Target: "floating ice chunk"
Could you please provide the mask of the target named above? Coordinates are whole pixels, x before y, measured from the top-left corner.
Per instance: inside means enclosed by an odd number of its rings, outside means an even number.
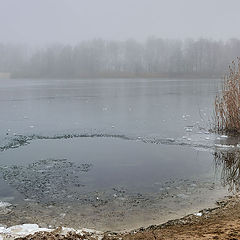
[[[226,135],[222,135],[219,137],[224,138],[228,138],[228,136]]]
[[[33,128],[36,127],[32,125],[30,126],[29,127],[29,128]]]
[[[210,140],[210,138],[208,137],[206,137],[205,140]]]
[[[191,141],[191,138],[187,138],[188,141]]]
[[[177,197],[184,199],[190,198],[189,197],[189,196],[185,194],[178,194]]]
[[[194,213],[195,216],[201,217],[202,215],[202,213],[198,212],[199,213]]]
[[[194,130],[191,128],[185,128],[185,131],[188,132],[192,132]]]
[[[215,144],[215,147],[222,148],[233,148],[236,146],[232,145],[219,144]]]
[[[182,139],[187,139],[187,137],[185,136],[183,136]]]
[[[29,202],[34,202],[34,200],[29,198],[25,198],[24,201]]]

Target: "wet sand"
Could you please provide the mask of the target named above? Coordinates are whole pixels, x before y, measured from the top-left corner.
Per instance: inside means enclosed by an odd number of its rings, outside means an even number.
[[[72,227],[76,229],[80,229],[84,227],[92,229],[96,229],[102,231],[127,231],[141,227],[146,227],[152,224],[160,224],[172,219],[178,218],[193,212],[197,212],[203,208],[215,206],[215,201],[223,196],[227,192],[220,185],[204,182],[198,183],[187,180],[183,181],[170,182],[160,191],[156,193],[134,193],[130,191],[122,189],[114,189],[107,191],[91,193],[83,195],[77,201],[71,202],[52,202],[40,203],[32,199],[25,199],[16,204],[10,205],[4,208],[0,208],[0,216],[1,224],[8,226],[17,225],[26,223],[37,224],[41,227],[48,228],[56,228],[59,226]]]
[[[205,240],[215,239],[222,240],[233,240],[240,239],[240,222],[239,218],[240,214],[240,199],[238,195],[229,197],[217,202],[218,206],[210,209],[205,209],[199,212],[199,214],[191,214],[179,219],[173,220],[161,225],[152,225],[146,228],[141,228],[130,232],[120,233],[107,232],[100,236],[95,237],[91,235],[78,235],[73,233],[64,236],[55,231],[52,233],[39,233],[19,239],[25,240],[56,239],[65,239],[67,240],[84,239],[125,240],[138,240],[143,239],[168,240],[172,239],[181,240],[185,240],[189,239],[198,240],[196,239]]]

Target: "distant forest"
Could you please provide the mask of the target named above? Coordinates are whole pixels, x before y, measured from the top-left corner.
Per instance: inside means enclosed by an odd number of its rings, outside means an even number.
[[[146,42],[142,43],[134,40],[120,41],[113,41],[95,40],[82,42],[76,45],[72,45],[56,44],[39,48],[34,50],[22,45],[0,44],[0,72],[9,72],[14,77],[20,78],[24,77],[35,78],[58,78],[117,77],[185,77],[208,78],[222,77],[230,63],[240,55],[240,40],[236,39],[232,39],[225,42],[205,39],[193,40],[171,40],[155,38],[149,38]]]

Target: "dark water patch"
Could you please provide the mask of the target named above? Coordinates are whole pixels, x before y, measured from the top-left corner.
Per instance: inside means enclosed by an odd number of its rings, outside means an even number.
[[[211,153],[202,151],[200,152],[188,147],[162,144],[146,144],[138,138],[135,141],[127,139],[126,141],[120,138],[100,137],[69,137],[63,138],[59,136],[55,139],[36,139],[29,144],[21,148],[12,149],[11,151],[6,151],[1,153],[1,166],[18,166],[24,169],[35,163],[36,159],[64,159],[75,164],[93,164],[94,168],[90,171],[86,173],[86,178],[82,178],[81,183],[87,184],[87,189],[96,190],[103,188],[111,188],[117,186],[126,186],[136,190],[154,192],[157,187],[154,183],[171,178],[188,177],[211,174],[212,172],[212,157]],[[64,167],[62,167],[62,172],[64,175]]]

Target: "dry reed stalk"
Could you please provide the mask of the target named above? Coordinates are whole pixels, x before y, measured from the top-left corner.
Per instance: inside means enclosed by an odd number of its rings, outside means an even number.
[[[240,134],[240,60],[238,57],[237,61],[237,65],[234,60],[231,66],[229,66],[229,73],[225,76],[224,81],[222,87],[222,91],[216,95],[215,102],[215,131],[228,134]]]
[[[228,190],[234,192],[239,192],[240,190],[240,152],[235,150],[233,151],[216,151],[214,154],[215,161],[215,165],[216,171],[221,168],[221,179],[223,186],[228,186]]]

